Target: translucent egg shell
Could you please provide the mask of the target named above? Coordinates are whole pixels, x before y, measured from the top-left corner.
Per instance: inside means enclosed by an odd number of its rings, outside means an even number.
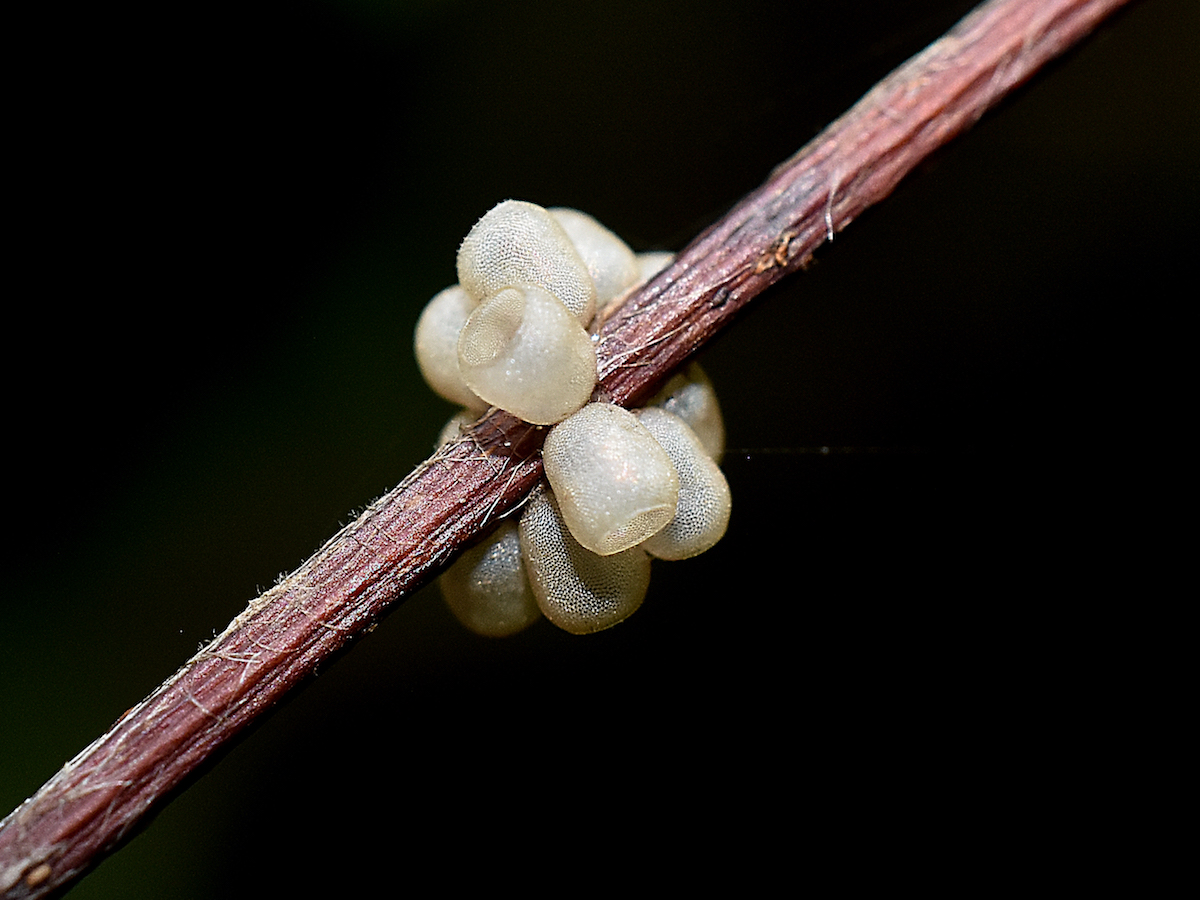
[[[461,329],[478,304],[461,286],[455,285],[440,292],[426,305],[418,320],[414,337],[414,350],[421,374],[432,389],[445,399],[477,411],[486,410],[487,404],[468,387],[459,369],[457,348]]]
[[[618,553],[644,541],[674,517],[680,483],[667,452],[631,412],[610,404],[592,402],[550,430],[543,446],[544,469],[572,535],[583,547],[603,556]]]
[[[696,435],[681,418],[658,407],[650,407],[637,411],[638,419],[665,450],[678,474],[679,492],[675,516],[660,530],[648,538],[641,548],[655,557],[671,560],[690,558],[711,548],[725,534],[730,516],[731,496],[727,481]]]
[[[468,409],[463,409],[449,419],[439,433],[435,447],[437,449],[461,436],[481,416],[478,412]]]
[[[720,461],[725,445],[725,431],[722,416],[716,394],[708,378],[697,364],[692,363],[683,371],[672,377],[646,406],[658,406],[678,416],[697,434],[711,459]]]
[[[597,315],[589,328],[594,332],[620,308],[631,293],[672,262],[676,256],[672,253],[655,251],[635,255],[637,275],[633,282],[610,298],[598,304]]]
[[[639,272],[637,282],[644,282],[649,280],[674,261],[675,254],[668,251],[652,251],[637,254],[636,259]]]
[[[579,544],[566,526],[553,493],[543,485],[532,492],[522,515],[519,528],[521,544],[531,585],[541,612],[558,627],[575,634],[586,634],[612,627],[636,611],[645,597],[650,577],[650,558],[640,547],[607,556],[597,555]]]
[[[548,210],[564,229],[584,263],[595,285],[597,304],[601,306],[639,281],[639,267],[635,255],[625,242],[591,216],[570,208],[556,207]]]
[[[553,294],[586,326],[594,316],[596,305],[595,287],[587,268],[566,232],[548,211],[532,203],[510,200],[501,203],[484,215],[469,232],[459,248],[457,266],[460,285],[478,302],[504,288],[535,285]]]
[[[594,346],[578,320],[551,294],[535,286],[506,288],[484,299],[467,320],[460,333],[457,348],[458,368],[467,386],[484,401],[535,424],[551,424],[562,420],[588,402],[596,381],[596,358]]]
[[[517,525],[514,520],[505,520],[495,532],[479,544],[467,550],[439,579],[439,585],[447,605],[462,624],[473,632],[490,637],[502,637],[517,633],[539,619],[541,613],[525,571]]]

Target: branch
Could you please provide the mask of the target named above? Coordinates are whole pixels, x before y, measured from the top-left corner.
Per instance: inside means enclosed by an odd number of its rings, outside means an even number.
[[[43,788],[0,823],[0,887],[7,897],[42,896],[69,883],[118,847],[164,796],[346,644],[368,631],[381,616],[444,568],[460,550],[517,507],[541,475],[540,446],[545,431],[495,411],[457,441],[443,448],[331,540],[287,579],[258,598],[203,650],[56,774]],[[908,172],[1045,64],[1085,35],[1125,0],[994,0],[977,9],[940,40],[891,74],[680,254],[676,262],[605,318],[600,329],[598,398],[630,406],[640,403],[759,292],[809,261],[816,248],[847,226],[861,211],[885,197]]]

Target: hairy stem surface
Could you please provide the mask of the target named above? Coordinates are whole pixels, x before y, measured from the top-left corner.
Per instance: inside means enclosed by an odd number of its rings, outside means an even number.
[[[6,897],[42,896],[69,883],[115,849],[164,796],[317,668],[443,568],[496,521],[516,509],[541,475],[540,447],[545,430],[495,411],[437,453],[334,537],[295,572],[256,600],[155,692],[132,709],[0,824],[0,887]],[[893,72],[681,253],[675,263],[610,313],[599,328],[599,398],[630,407],[642,401],[754,297],[786,274],[806,265],[816,248],[889,193],[908,172],[1053,58],[1079,40],[1126,0],[994,0],[984,4],[933,45]]]

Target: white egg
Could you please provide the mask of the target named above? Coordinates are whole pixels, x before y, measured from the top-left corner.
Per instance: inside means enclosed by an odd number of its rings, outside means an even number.
[[[539,619],[541,614],[525,570],[516,521],[506,519],[493,534],[465,552],[438,580],[445,601],[458,620],[470,630],[487,637],[502,637],[517,633]]]
[[[631,283],[611,297],[598,303],[597,314],[590,327],[593,332],[599,331],[601,325],[609,319],[624,303],[631,293],[638,289],[647,281],[672,262],[676,256],[672,253],[655,251],[635,255],[637,274]]]
[[[637,279],[639,283],[646,282],[673,262],[676,254],[668,251],[652,251],[637,254],[636,259],[639,272]]]
[[[481,415],[471,409],[463,409],[449,419],[439,433],[435,448],[439,448],[461,436]]]
[[[641,544],[642,549],[659,558],[678,561],[700,554],[715,545],[725,533],[730,516],[731,496],[726,479],[695,433],[681,418],[659,407],[651,407],[637,411],[637,418],[665,450],[671,460],[680,481],[676,512],[671,521]]]
[[[715,392],[710,381],[698,364],[692,363],[683,371],[670,378],[661,390],[649,401],[648,406],[659,406],[680,417],[697,434],[710,457],[719,462],[724,450],[725,434],[723,419]]]
[[[595,286],[597,304],[601,306],[640,280],[638,262],[632,250],[615,234],[589,215],[570,208],[556,207],[548,210],[564,229],[584,263]]]
[[[573,536],[583,546],[600,555],[614,554],[637,545],[668,523],[675,514],[680,481],[665,450],[630,411],[607,403],[591,403],[550,430],[542,447],[545,472]]]
[[[518,288],[505,288],[485,298],[467,320],[460,333],[457,354],[459,372],[470,389],[488,403],[535,424],[551,424],[566,418],[589,400],[596,382],[596,357],[593,343],[580,323],[550,292],[529,285]]]
[[[545,209],[532,203],[510,200],[499,204],[482,217],[464,239],[458,251],[457,266],[460,285],[477,301],[506,288],[533,284],[551,293],[571,311],[585,327],[595,314],[596,300],[595,286],[584,263],[569,237],[555,218]]]
[[[522,515],[519,528],[521,544],[531,585],[542,613],[558,627],[575,634],[586,634],[606,629],[624,620],[641,605],[648,587],[650,575],[650,558],[640,547],[605,556],[596,555],[578,543],[566,526],[553,493],[543,484],[532,492]]]
[[[419,317],[414,336],[414,349],[419,369],[427,384],[440,396],[452,402],[479,411],[487,408],[487,404],[468,387],[459,369],[457,348],[461,329],[478,304],[461,286],[455,285],[440,292],[427,304]]]

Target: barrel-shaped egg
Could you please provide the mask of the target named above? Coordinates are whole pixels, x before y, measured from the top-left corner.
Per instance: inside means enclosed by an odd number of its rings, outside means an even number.
[[[563,518],[553,493],[544,484],[532,492],[521,517],[519,532],[527,572],[541,612],[558,627],[575,634],[587,634],[611,627],[635,612],[645,598],[650,576],[650,556],[637,547],[603,557],[592,552],[576,541]]]
[[[555,218],[541,206],[521,201],[509,200],[499,204],[482,217],[463,240],[458,253],[457,268],[460,285],[478,301],[509,287],[536,285],[551,293],[570,310],[585,328],[595,314],[596,300],[595,288],[586,266],[567,234]]]
[[[463,326],[477,306],[477,301],[456,284],[440,292],[425,306],[417,322],[414,339],[414,348],[418,366],[428,385],[440,396],[452,402],[477,411],[485,409],[488,404],[472,391],[463,379],[458,362],[458,341]]]
[[[649,251],[635,255],[638,268],[638,283],[645,282],[649,280],[673,262],[675,258],[675,254],[669,251]]]
[[[668,454],[632,412],[611,404],[592,402],[550,430],[543,446],[544,469],[572,535],[586,548],[601,555],[617,553],[642,542],[674,517],[680,483]]]
[[[710,380],[696,363],[690,363],[684,371],[674,375],[646,406],[658,406],[680,417],[697,434],[711,459],[719,461],[723,454],[725,442],[725,431],[719,403]]]
[[[540,618],[541,614],[527,576],[520,545],[517,522],[506,519],[493,534],[465,552],[438,580],[443,596],[454,615],[468,629],[487,637],[503,637],[519,632]]]
[[[457,352],[459,372],[470,389],[488,403],[535,424],[552,424],[565,418],[589,400],[596,381],[596,358],[594,346],[578,320],[546,290],[529,285],[517,288],[506,288],[484,299],[467,320],[460,333]]]
[[[590,215],[570,208],[556,207],[548,210],[563,228],[583,261],[595,286],[597,306],[601,307],[612,298],[622,293],[639,280],[639,265],[634,253],[625,242]]]
[[[694,432],[681,418],[658,407],[648,407],[637,412],[637,418],[664,449],[671,460],[679,478],[679,492],[675,515],[665,526],[643,542],[642,549],[654,556],[670,560],[690,558],[711,548],[725,533],[730,516],[731,496],[727,481]]]

